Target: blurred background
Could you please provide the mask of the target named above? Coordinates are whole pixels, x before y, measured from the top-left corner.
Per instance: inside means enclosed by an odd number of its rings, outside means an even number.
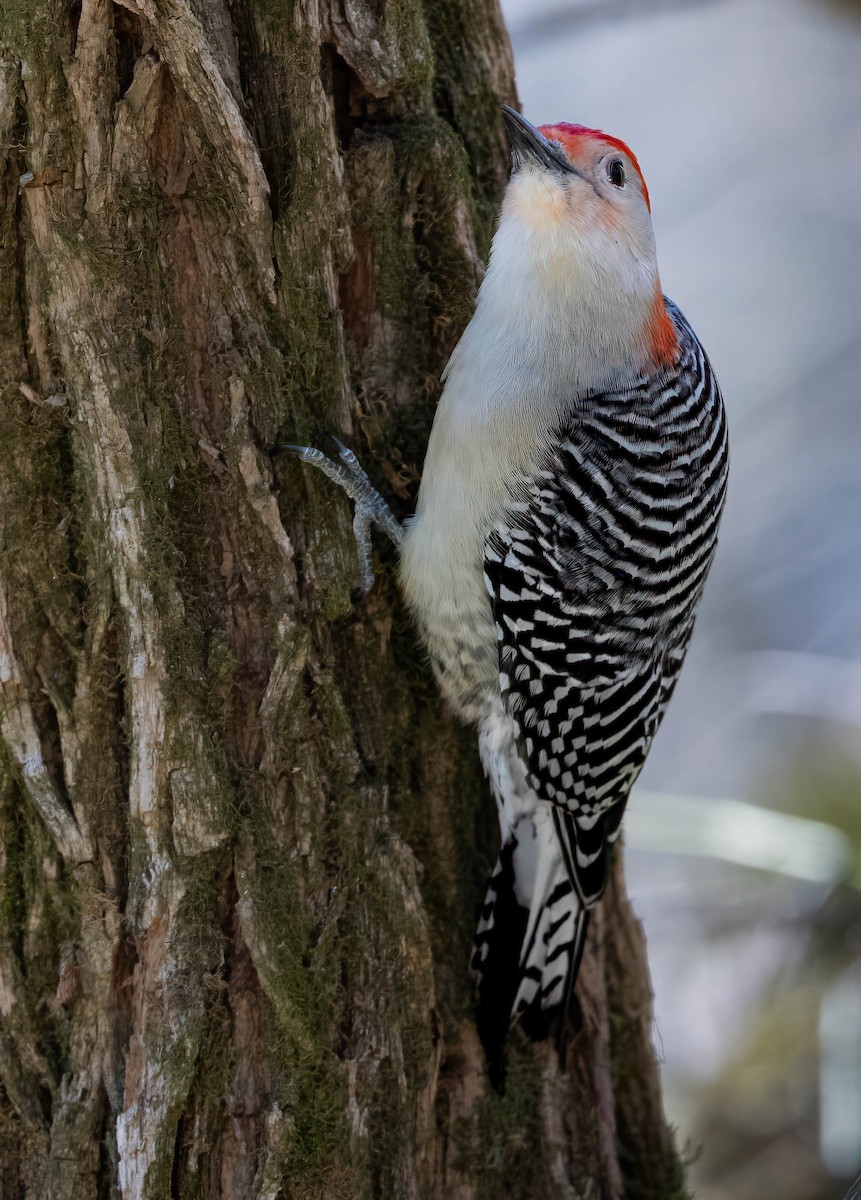
[[[732,476],[721,540],[686,669],[626,818],[628,886],[647,933],[656,999],[656,1045],[663,1060],[668,1113],[691,1156],[690,1180],[701,1200],[840,1200],[861,1169],[861,3],[820,0],[502,0],[513,43],[523,110],[535,124],[563,119],[605,129],[632,145],[650,186],[664,290],[679,303],[705,344],[724,390],[730,421]]]

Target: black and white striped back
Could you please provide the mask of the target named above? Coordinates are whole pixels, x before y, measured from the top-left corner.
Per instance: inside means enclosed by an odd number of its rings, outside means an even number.
[[[703,349],[678,308],[666,302],[679,338],[676,362],[615,391],[580,398],[535,475],[521,481],[513,501],[485,545],[485,576],[497,630],[502,705],[513,719],[517,747],[535,803],[551,805],[563,863],[572,888],[558,913],[547,914],[538,929],[571,932],[566,954],[536,946],[522,948],[513,993],[519,1010],[565,1004],[573,979],[566,979],[580,927],[563,907],[589,909],[606,886],[606,846],[616,838],[624,806],[673,691],[692,630],[697,605],[714,553],[727,479],[727,432],[721,394]],[[492,938],[485,937],[474,958],[480,981]],[[525,797],[517,797],[521,836]],[[553,966],[540,964],[553,953]]]

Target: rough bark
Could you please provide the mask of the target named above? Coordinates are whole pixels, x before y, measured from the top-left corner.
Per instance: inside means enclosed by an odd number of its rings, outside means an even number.
[[[321,477],[268,452],[274,442],[345,437],[404,512],[409,511],[443,363],[469,315],[506,167],[498,101],[514,98],[511,56],[495,0],[100,0],[6,0],[1,22],[0,133],[5,152],[0,223],[0,1195],[31,1200],[133,1198],[677,1197],[684,1188],[661,1108],[643,939],[617,877],[590,944],[565,1063],[550,1046],[514,1043],[506,1096],[490,1091],[474,1029],[466,960],[483,877],[494,855],[493,817],[471,736],[444,713],[398,598],[386,549],[372,596],[360,603],[348,503]]]

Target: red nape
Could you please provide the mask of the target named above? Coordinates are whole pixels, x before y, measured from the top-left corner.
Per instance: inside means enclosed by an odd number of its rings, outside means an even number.
[[[667,310],[660,286],[658,286],[651,318],[648,327],[648,337],[655,365],[670,366],[675,360],[679,351],[678,337],[675,326]]]
[[[586,141],[600,141],[626,154],[639,176],[647,206],[651,212],[649,192],[637,159],[626,143],[602,131],[566,122],[560,122],[552,125],[541,125],[538,130],[548,139],[560,142],[571,159],[576,160],[578,148]]]

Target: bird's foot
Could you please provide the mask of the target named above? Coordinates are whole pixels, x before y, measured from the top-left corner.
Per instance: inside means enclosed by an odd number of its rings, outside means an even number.
[[[374,581],[370,530],[373,524],[386,534],[397,548],[403,539],[403,528],[380,493],[375,489],[354,453],[337,438],[332,437],[338,448],[340,461],[334,461],[316,448],[287,444],[278,445],[275,449],[291,451],[303,461],[315,466],[342,488],[354,503],[353,527],[359,562],[363,595],[370,591]]]

